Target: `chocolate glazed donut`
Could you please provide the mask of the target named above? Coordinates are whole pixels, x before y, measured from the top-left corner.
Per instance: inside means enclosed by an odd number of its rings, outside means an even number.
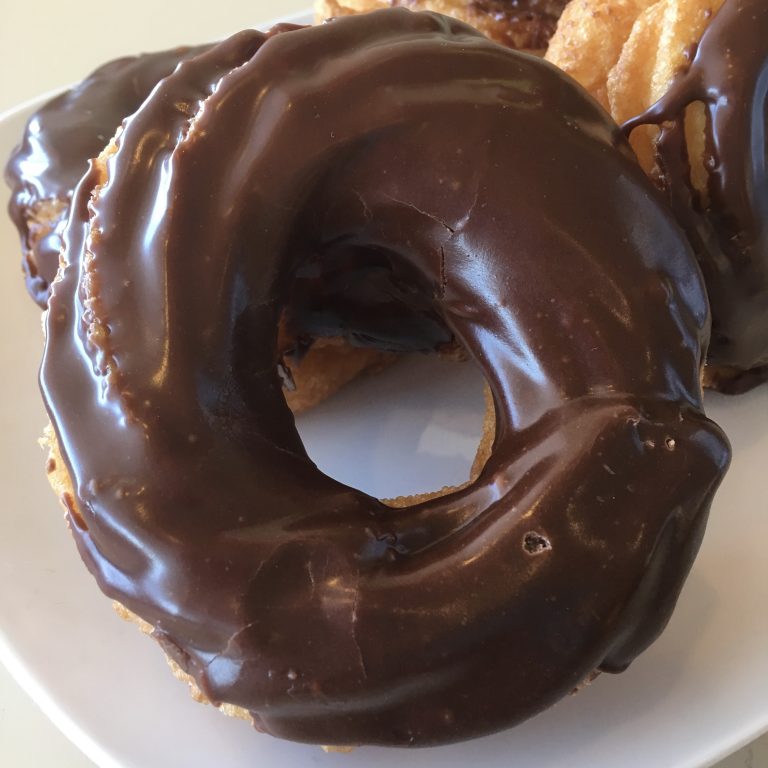
[[[577,86],[549,65],[493,44],[465,25],[441,16],[398,9],[336,20],[320,27],[241,33],[179,67],[128,122],[104,168],[95,165],[76,193],[66,239],[65,265],[53,287],[41,377],[44,395],[76,497],[69,513],[80,554],[104,591],[155,626],[155,636],[212,700],[246,708],[259,729],[288,739],[325,744],[433,745],[485,734],[521,721],[558,700],[597,669],[620,671],[657,636],[666,623],[699,545],[711,498],[729,461],[729,447],[719,428],[703,416],[699,377],[709,320],[703,284],[689,248],[611,120]],[[391,292],[416,319],[409,339],[399,316],[392,319],[398,346],[427,347],[436,323],[465,347],[492,387],[497,417],[494,451],[475,483],[445,496],[397,510],[323,475],[307,456],[280,389],[276,331],[296,273],[329,260],[346,261],[391,284]],[[350,332],[375,344],[385,323],[378,315],[368,324],[350,280],[349,295],[334,308]]]
[[[726,0],[700,40],[688,71],[681,74],[664,97],[644,113],[624,124],[628,134],[641,124],[661,125],[661,135],[656,147],[661,171],[659,180],[694,247],[706,281],[713,313],[713,327],[707,371],[707,384],[727,393],[740,393],[768,380],[768,5],[762,0]],[[696,102],[703,102],[707,111],[705,165],[708,175],[706,195],[696,192],[691,182],[691,166],[685,132],[685,109]]]
[[[61,247],[61,231],[67,219],[72,192],[88,168],[88,161],[100,153],[123,119],[138,108],[160,79],[171,73],[179,61],[200,54],[207,46],[177,48],[161,52],[117,59],[100,67],[79,84],[48,102],[29,118],[22,141],[11,156],[5,169],[5,178],[12,191],[8,211],[21,236],[23,264],[28,292],[42,308],[47,304],[50,284],[57,272]]]

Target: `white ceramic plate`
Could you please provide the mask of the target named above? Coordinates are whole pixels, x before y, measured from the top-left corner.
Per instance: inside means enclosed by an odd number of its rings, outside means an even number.
[[[704,768],[768,728],[768,386],[738,399],[708,396],[709,411],[730,435],[736,458],[717,497],[703,547],[671,623],[661,639],[622,676],[602,675],[591,687],[515,730],[462,745],[410,752],[365,748],[348,755],[325,754],[318,748],[279,742],[193,702],[169,673],[159,650],[133,627],[118,620],[81,564],[43,474],[44,455],[35,443],[46,420],[35,381],[41,346],[39,313],[25,294],[18,267],[16,233],[5,217],[0,222],[0,467],[3,501],[0,522],[0,658],[55,723],[99,765],[120,768],[226,768],[336,766],[347,768],[398,768],[406,758],[409,766],[450,768],[475,764],[523,768]],[[312,455],[327,472],[376,494],[390,496],[438,487],[464,478],[479,437],[482,408],[481,383],[471,368],[420,358],[352,387],[302,421],[302,431]],[[0,158],[7,157],[33,104],[0,117]]]

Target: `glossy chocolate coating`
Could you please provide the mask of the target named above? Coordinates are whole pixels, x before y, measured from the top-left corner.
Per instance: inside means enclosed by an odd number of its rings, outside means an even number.
[[[79,84],[48,102],[30,117],[22,141],[11,156],[5,170],[5,178],[12,191],[8,212],[19,231],[22,241],[23,265],[28,291],[43,308],[47,303],[49,287],[57,272],[61,247],[61,231],[66,221],[73,190],[88,168],[88,161],[99,155],[125,118],[138,108],[160,79],[171,73],[180,60],[196,55],[205,47],[189,47],[115,60],[101,66]],[[51,222],[41,227],[45,233],[39,240],[29,222],[42,217]],[[55,209],[42,213],[39,205],[52,203]]]
[[[621,671],[665,626],[703,535],[709,504],[730,458],[726,439],[702,411],[699,372],[710,323],[703,283],[688,245],[614,124],[584,92],[550,65],[491,43],[469,27],[444,16],[393,9],[303,29],[240,33],[178,68],[126,124],[96,200],[89,202],[99,169],[80,181],[67,231],[66,268],[52,290],[41,379],[45,399],[77,496],[72,527],[81,555],[103,590],[154,625],[156,637],[210,698],[247,708],[259,729],[293,740],[330,744],[430,745],[474,737],[515,724],[557,701],[597,669]],[[494,450],[477,481],[463,489],[401,510],[323,475],[308,458],[282,394],[277,370],[277,326],[297,271],[346,260],[390,283],[393,298],[411,292],[464,347],[489,380],[498,417]],[[382,324],[342,305],[337,320],[374,345]],[[436,341],[416,323],[410,343],[418,349]]]
[[[703,34],[689,69],[675,80],[666,95],[646,112],[625,124],[627,133],[643,123],[663,126],[657,148],[661,183],[697,254],[705,279],[711,304],[713,323],[708,362],[714,371],[713,384],[725,392],[742,392],[768,379],[768,4],[763,0],[726,0]],[[684,120],[686,107],[696,102],[705,104],[707,115],[705,167],[708,171],[707,200],[703,200],[690,182],[690,162],[687,156]]]

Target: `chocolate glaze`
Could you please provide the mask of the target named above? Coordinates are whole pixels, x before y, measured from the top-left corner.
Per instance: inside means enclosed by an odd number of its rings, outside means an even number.
[[[48,102],[29,118],[22,141],[11,156],[5,170],[5,178],[12,190],[9,213],[19,231],[22,240],[23,264],[27,287],[33,298],[44,308],[47,302],[50,284],[57,272],[61,247],[61,231],[67,219],[73,190],[88,168],[88,160],[96,157],[114,135],[122,120],[137,109],[160,79],[171,73],[180,60],[199,54],[205,47],[187,47],[115,60],[100,67],[78,85]],[[50,219],[50,224],[42,226],[44,234],[40,238],[29,220],[38,218]],[[40,204],[49,205],[48,215],[40,215]]]
[[[674,82],[665,96],[641,115],[624,124],[626,133],[643,124],[662,125],[657,147],[660,170],[659,180],[691,241],[704,274],[712,309],[713,325],[708,362],[713,370],[713,383],[725,392],[742,392],[768,379],[768,5],[762,0],[727,0],[707,27],[689,67]],[[690,181],[690,162],[687,155],[684,120],[686,108],[695,102],[704,103],[707,113],[705,166],[708,170],[707,200],[703,200]]]
[[[655,638],[667,622],[704,530],[709,503],[730,459],[726,438],[702,413],[699,373],[710,321],[699,270],[678,227],[635,162],[618,128],[584,92],[550,65],[495,45],[459,21],[395,9],[277,33],[242,32],[176,69],[126,124],[102,189],[90,200],[101,174],[94,168],[79,184],[65,238],[65,270],[53,287],[40,382],[77,498],[71,524],[81,555],[103,590],[154,625],[156,637],[210,698],[248,708],[259,730],[313,743],[431,745],[477,736],[517,723],[557,701],[596,669],[620,671]],[[346,260],[389,284],[396,305],[409,291],[467,351],[489,380],[498,417],[494,450],[476,483],[440,498],[398,510],[323,475],[308,458],[280,390],[276,328],[297,271]],[[341,305],[337,322],[376,345],[382,323]],[[418,349],[433,345],[432,325],[413,324],[410,343]]]

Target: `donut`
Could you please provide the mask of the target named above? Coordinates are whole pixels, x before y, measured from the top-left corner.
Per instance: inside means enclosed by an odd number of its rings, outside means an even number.
[[[766,141],[768,94],[765,84],[768,68],[768,6],[760,0],[576,0],[567,9],[546,56],[588,88],[624,126],[643,166],[663,191],[695,250],[708,289],[713,324],[704,384],[728,394],[742,393],[768,380],[768,151]],[[603,61],[590,63],[591,50],[603,49]]]
[[[6,165],[5,178],[11,189],[9,213],[19,232],[23,257],[22,263],[29,293],[42,308],[47,304],[49,287],[57,272],[61,247],[61,231],[67,219],[73,190],[88,168],[88,161],[100,154],[124,118],[136,110],[159,81],[172,72],[180,60],[192,57],[205,50],[205,46],[177,48],[161,52],[120,58],[102,65],[80,83],[49,101],[29,118],[21,141]]]
[[[28,292],[43,309],[47,304],[51,283],[57,273],[62,245],[61,235],[69,214],[73,190],[88,168],[89,160],[98,156],[124,119],[138,108],[161,79],[170,74],[180,62],[208,50],[209,44],[120,58],[102,65],[77,85],[47,102],[28,119],[22,139],[6,164],[5,177],[11,189],[9,213],[20,234],[22,249],[22,264]],[[394,361],[391,353],[352,345],[339,338],[323,338],[309,343],[294,322],[292,329],[285,328],[281,342],[283,377],[286,397],[292,410],[297,413],[311,408],[363,373],[372,373]],[[306,287],[310,280],[297,282],[302,288],[303,313],[319,301]]]
[[[514,725],[551,705],[595,673],[621,671],[658,636],[668,620],[703,534],[710,503],[729,461],[728,441],[702,410],[700,372],[710,324],[705,290],[694,258],[671,213],[637,164],[619,128],[586,93],[551,65],[495,44],[465,24],[437,14],[390,9],[309,27],[242,32],[181,65],[155,89],[77,186],[46,318],[41,387],[52,425],[50,473],[81,556],[103,592],[140,620],[200,696],[275,736],[313,744],[427,746],[476,737]],[[323,475],[307,456],[277,376],[280,321],[298,275],[336,275],[332,309],[310,308],[302,327],[325,334],[328,321],[377,348],[423,351],[458,342],[487,379],[494,403],[494,438],[489,456],[474,481],[445,493],[387,504]]]
[[[538,51],[546,49],[548,42],[556,27],[558,19],[569,0],[315,0],[316,17],[318,21],[349,14],[368,12],[385,8],[403,6],[415,11],[433,11],[459,19],[473,26],[498,43],[517,49]]]

